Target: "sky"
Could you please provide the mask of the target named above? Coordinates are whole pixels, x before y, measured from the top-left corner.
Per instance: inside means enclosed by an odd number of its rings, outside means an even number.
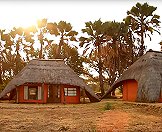
[[[157,10],[154,12],[162,17],[162,8],[159,6],[162,5],[162,4],[161,0],[127,0],[41,0],[0,0],[0,28],[4,29],[9,29],[13,27],[14,26],[27,26],[31,25],[36,24],[38,18],[39,19],[47,18],[48,20],[49,21],[54,22],[58,22],[62,20],[72,23],[71,24],[76,31],[81,32],[81,29],[85,27],[85,22],[92,21],[94,21],[100,19],[104,22],[105,21],[115,21],[113,20],[120,22],[127,16],[126,12],[132,8],[130,7],[134,6],[138,2],[142,3],[146,2],[150,5],[157,7]],[[155,33],[152,38],[152,39],[151,43],[148,38],[146,41],[147,49],[151,49],[159,51],[160,50],[160,46],[158,43],[162,40],[162,36],[161,36],[156,33]],[[160,18],[160,19],[162,23],[162,18]],[[162,34],[162,30],[161,28],[161,32]]]

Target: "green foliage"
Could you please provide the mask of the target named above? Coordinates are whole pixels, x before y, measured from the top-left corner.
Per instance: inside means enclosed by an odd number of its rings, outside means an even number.
[[[47,19],[41,19],[43,20],[38,20],[37,22],[38,28],[42,28],[46,26],[47,24]]]
[[[47,23],[47,30],[48,30],[50,34],[57,36],[59,35],[59,33],[57,27],[57,23],[53,22],[55,23]]]
[[[146,48],[146,46],[144,44],[144,39],[147,35],[150,39],[151,42],[151,35],[152,35],[154,31],[160,34],[159,27],[160,29],[160,16],[153,13],[155,12],[157,8],[153,6],[148,5],[147,3],[141,4],[142,3],[137,3],[136,5],[132,7],[130,11],[127,12],[127,16],[124,20],[126,25],[128,25],[130,30],[132,31],[139,36],[140,41],[139,52],[139,56],[143,55]]]
[[[128,26],[123,23],[112,21],[101,22],[101,20],[97,20],[99,21],[91,22],[87,22],[86,24],[86,28],[81,30],[89,36],[83,37],[85,36],[80,36],[80,46],[84,48],[83,55],[89,58],[87,62],[88,66],[98,72],[99,76],[98,78],[100,83],[100,89],[103,89],[104,85],[102,82],[107,83],[107,87],[112,85],[113,83],[123,72],[129,66],[136,60],[134,47],[132,38],[131,34],[128,33]],[[95,78],[90,75],[87,75],[91,78]]]
[[[99,19],[99,20],[92,22],[90,21],[85,23],[85,28],[83,29],[82,30],[83,33],[87,35],[85,36],[87,37],[81,36],[79,40],[80,42],[80,46],[82,46],[84,48],[83,55],[90,58],[92,61],[90,62],[94,62],[96,67],[96,71],[97,71],[99,75],[100,89],[103,96],[104,92],[103,71],[103,59],[101,53],[102,55],[102,49],[101,51],[102,46],[107,40],[107,36],[105,32],[105,29],[107,29],[107,25],[104,23]]]
[[[107,102],[104,107],[104,110],[111,110],[112,108],[112,104],[108,102]]]
[[[63,58],[62,54],[63,46],[67,44],[68,44],[69,41],[77,41],[76,36],[79,33],[72,29],[72,28],[71,24],[66,22],[67,21],[61,21],[58,23],[48,23],[47,25],[47,29],[51,35],[54,35],[58,37],[59,38],[59,42],[58,45],[59,45],[55,53],[56,53],[55,59],[56,58]]]

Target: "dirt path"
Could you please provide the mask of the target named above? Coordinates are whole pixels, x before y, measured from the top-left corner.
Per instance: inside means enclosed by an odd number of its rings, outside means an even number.
[[[124,131],[133,132],[139,131],[144,132],[162,132],[162,104],[145,104],[139,103],[141,104],[135,103],[131,103],[117,102],[119,103],[115,104],[115,109],[106,111],[100,116],[96,123],[96,130],[99,132],[126,132]]]
[[[122,111],[116,110],[112,110],[114,111],[108,111],[103,114],[97,121],[97,131],[100,132],[110,132],[115,131],[115,132],[119,131],[117,132],[122,132],[126,131],[126,128],[130,125],[128,125],[130,117],[131,116],[127,113]]]

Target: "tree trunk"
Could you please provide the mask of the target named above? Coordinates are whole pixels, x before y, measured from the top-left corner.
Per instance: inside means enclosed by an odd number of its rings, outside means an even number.
[[[114,62],[115,60],[115,65],[114,69],[116,69],[113,71],[118,71],[119,72],[120,65],[119,67],[120,64],[119,51],[117,43],[117,39],[115,37],[113,40],[113,44],[114,48],[113,46],[114,50],[115,54],[116,54],[115,58]],[[115,72],[114,75],[113,74],[112,78],[110,86],[111,85],[114,83],[116,76]],[[115,96],[115,88],[111,93],[111,95]]]
[[[2,82],[2,70],[0,69],[0,84],[3,84],[3,82]],[[1,68],[1,67],[0,67]]]
[[[59,45],[56,52],[57,52],[56,55],[56,59],[61,59],[62,58],[61,55],[61,49],[62,47],[64,42],[63,41],[63,34],[60,39]]]
[[[41,46],[39,54],[39,59],[42,59],[42,55],[43,45],[41,42]]]
[[[115,96],[115,88],[112,92],[112,96]]]
[[[3,84],[2,77],[2,70],[3,72],[2,65],[2,57],[0,57],[0,84]]]
[[[99,44],[98,47],[98,55],[99,61],[98,65],[99,71],[99,79],[100,85],[101,95],[103,96],[105,94],[104,87],[103,77],[102,72],[103,64],[101,58],[101,48]]]
[[[141,43],[139,56],[142,56],[144,53],[144,33],[143,20],[143,16],[141,16]]]
[[[141,31],[141,43],[139,56],[142,56],[144,53],[144,38],[143,31]]]
[[[56,59],[60,59],[61,57],[61,44],[59,44],[59,45],[56,52]]]
[[[43,39],[43,35],[41,31],[39,38],[39,39],[41,46],[39,54],[39,59],[42,59],[43,55],[43,43],[44,45]]]
[[[130,47],[130,52],[131,58],[130,56],[131,60],[131,64],[135,63],[134,62],[134,58],[133,45],[132,37],[132,33],[129,29],[128,36],[128,40]]]

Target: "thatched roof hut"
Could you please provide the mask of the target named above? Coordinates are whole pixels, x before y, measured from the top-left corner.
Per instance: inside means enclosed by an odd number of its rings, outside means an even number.
[[[65,64],[63,60],[52,60],[34,59],[36,60],[32,60],[10,81],[0,95],[0,99],[1,98],[11,91],[17,87],[26,83],[39,83],[44,84],[42,83],[49,84],[58,84],[56,85],[62,84],[76,86],[80,87],[81,89],[85,89],[85,91],[87,95],[92,102],[96,102],[100,100],[99,99],[95,94],[85,83],[70,67]]]
[[[121,77],[115,82],[102,98],[103,98],[107,95],[110,94],[111,91],[120,86],[123,85],[123,82],[131,80],[136,80],[138,84],[137,95],[137,96],[135,101],[144,102],[158,102],[160,95],[162,99],[162,52],[154,51],[148,51],[146,54],[141,57],[125,71]],[[131,94],[133,94],[132,92]]]

